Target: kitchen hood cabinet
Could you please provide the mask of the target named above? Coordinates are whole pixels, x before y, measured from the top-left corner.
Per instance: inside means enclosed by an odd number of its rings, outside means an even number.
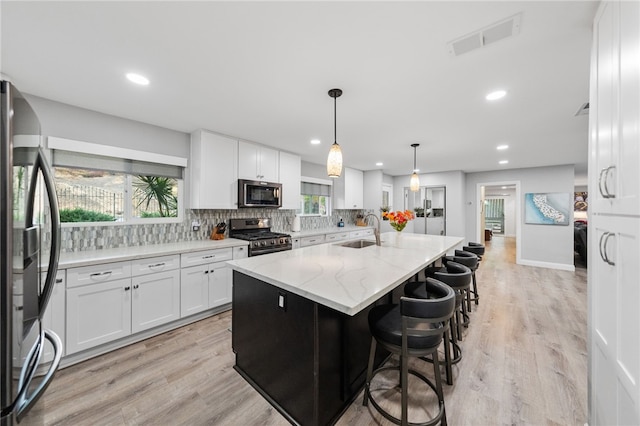
[[[238,153],[238,141],[234,139],[223,136],[203,130],[197,130],[191,134],[190,169],[190,209],[237,209]]]
[[[279,151],[263,146],[242,141],[238,141],[238,178],[243,179],[271,182],[280,182],[279,175]]]

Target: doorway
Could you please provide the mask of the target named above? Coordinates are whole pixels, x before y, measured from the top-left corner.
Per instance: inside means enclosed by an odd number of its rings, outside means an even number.
[[[501,181],[499,182],[489,182],[477,184],[477,204],[480,208],[476,219],[477,241],[481,241],[490,245],[490,239],[512,239],[515,245],[516,263],[520,263],[521,255],[521,246],[520,242],[521,230],[521,212],[520,181]]]
[[[405,210],[410,210],[415,213],[416,218],[414,222],[414,233],[434,235],[446,235],[446,186],[421,186],[418,191],[412,191],[407,187],[404,188]]]

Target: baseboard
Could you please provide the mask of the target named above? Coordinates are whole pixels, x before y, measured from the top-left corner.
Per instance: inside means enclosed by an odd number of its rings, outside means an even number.
[[[575,271],[575,266],[572,264],[565,264],[548,262],[527,260],[523,259],[518,259],[516,263],[520,265],[539,267],[543,268],[552,269],[563,270],[573,272]]]

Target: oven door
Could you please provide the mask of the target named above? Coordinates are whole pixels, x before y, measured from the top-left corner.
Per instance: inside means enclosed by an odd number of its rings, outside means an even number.
[[[282,206],[281,193],[281,189],[282,185],[278,183],[265,182],[261,181],[239,180],[238,186],[239,192],[238,203],[239,201],[239,207],[249,207],[278,208]]]

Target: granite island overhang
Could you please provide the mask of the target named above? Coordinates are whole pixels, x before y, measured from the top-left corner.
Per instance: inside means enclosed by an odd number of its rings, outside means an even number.
[[[375,304],[390,302],[393,298],[393,291],[401,290],[401,284],[463,242],[462,237],[440,236],[390,232],[382,234],[382,245],[357,248],[343,246],[344,242],[330,243],[227,262],[233,270],[232,344],[236,357],[235,369],[293,424],[322,425],[335,423],[364,385],[370,339],[367,321],[367,313]],[[380,350],[376,360],[380,363],[389,355]]]

